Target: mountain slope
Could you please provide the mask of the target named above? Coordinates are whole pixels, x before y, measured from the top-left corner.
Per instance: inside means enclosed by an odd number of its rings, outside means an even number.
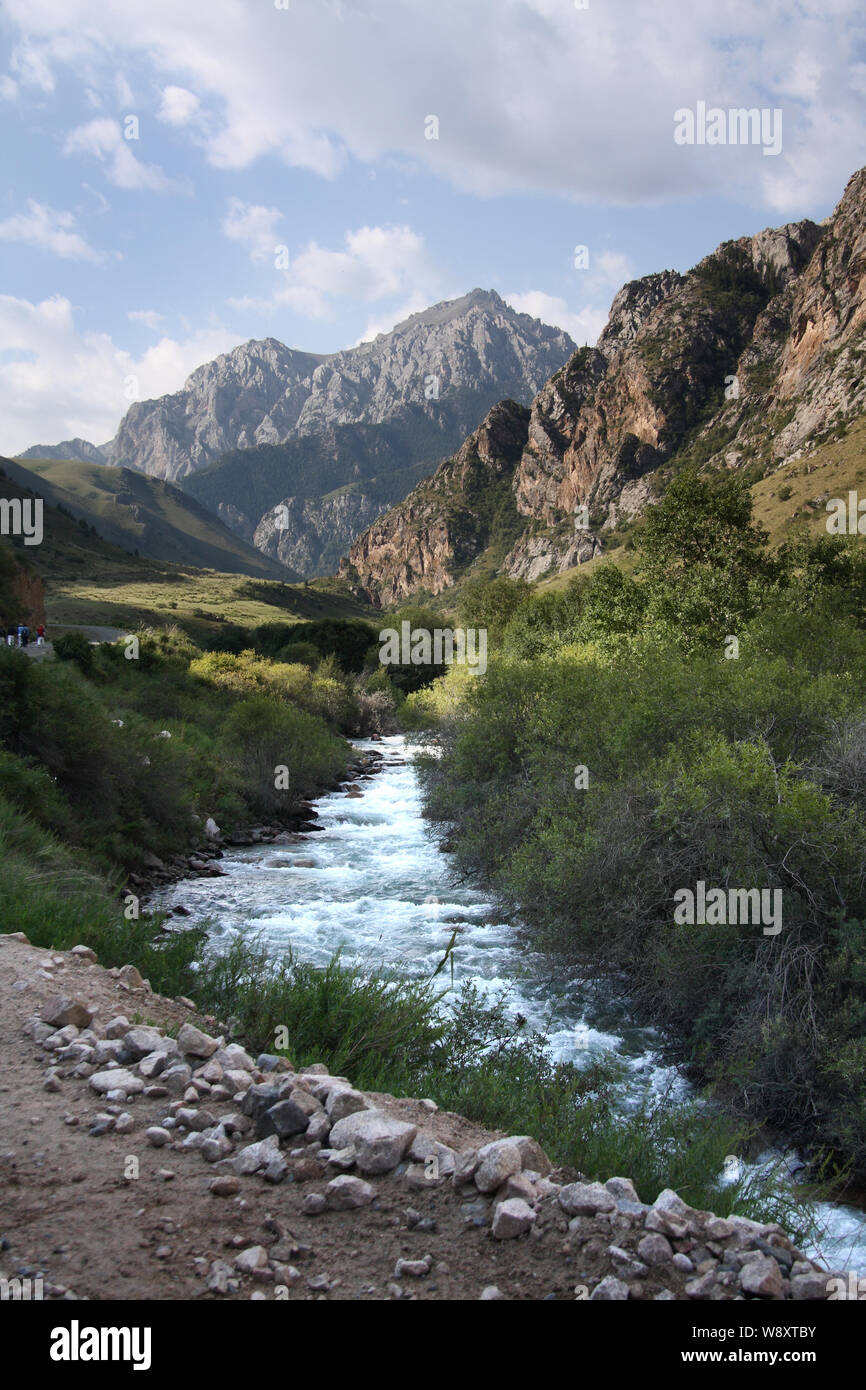
[[[522,532],[507,556],[494,562],[498,572],[531,580],[564,571],[599,554],[608,534],[647,507],[673,471],[689,462],[703,466],[748,468],[754,480],[770,473],[798,451],[842,432],[866,410],[863,331],[866,309],[866,169],[853,176],[835,213],[821,226],[806,220],[723,244],[685,276],[668,271],[626,285],[614,299],[608,324],[595,349],[581,349],[545,385],[532,402],[522,448],[510,482]],[[420,488],[352,545],[341,571],[372,602],[387,602],[418,591],[439,593],[457,580],[447,542],[419,568],[413,523],[421,496]],[[448,487],[440,488],[436,508],[424,516],[430,535],[447,528]],[[590,526],[576,530],[575,511],[586,506]]]
[[[274,339],[248,342],[193,372],[180,393],[131,405],[106,453],[109,461],[174,481],[200,470],[229,450],[286,442],[348,424],[379,424],[399,416],[408,407],[421,412],[441,436],[465,435],[494,400],[510,394],[529,398],[575,346],[566,334],[510,309],[494,292],[477,291],[415,315],[370,342],[324,357],[288,349]],[[479,413],[477,400],[487,399]]]
[[[157,560],[266,578],[281,578],[287,582],[297,577],[238,538],[202,506],[175,487],[129,470],[96,463],[33,459],[27,468],[12,460],[1,461],[6,475],[55,507],[62,506],[74,517],[86,520],[106,540],[125,549],[139,551]]]

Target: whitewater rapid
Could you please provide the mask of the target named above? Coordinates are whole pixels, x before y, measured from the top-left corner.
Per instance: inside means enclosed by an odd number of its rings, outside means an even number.
[[[286,845],[265,844],[247,848],[227,848],[221,862],[225,877],[189,878],[153,896],[153,907],[180,903],[190,912],[189,924],[207,919],[215,949],[237,935],[261,939],[277,960],[289,947],[297,958],[324,966],[339,949],[345,963],[367,968],[383,967],[428,979],[440,964],[456,929],[454,949],[436,982],[452,998],[469,979],[490,1003],[505,995],[509,1010],[546,1035],[552,1057],[582,1066],[612,1054],[625,1064],[627,1080],[622,1091],[623,1106],[637,1105],[647,1094],[665,1093],[671,1101],[687,1097],[690,1089],[683,1077],[660,1056],[660,1038],[654,1030],[630,1024],[626,1003],[613,1001],[586,981],[562,972],[518,942],[515,927],[497,916],[495,905],[480,890],[456,877],[451,856],[439,849],[440,832],[423,818],[419,783],[410,759],[414,750],[402,735],[375,741],[358,740],[355,747],[384,755],[379,773],[360,783],[361,797],[337,790],[315,801],[320,829]],[[813,1253],[833,1267],[866,1271],[866,1223],[860,1210],[824,1203],[819,1209],[825,1230]]]

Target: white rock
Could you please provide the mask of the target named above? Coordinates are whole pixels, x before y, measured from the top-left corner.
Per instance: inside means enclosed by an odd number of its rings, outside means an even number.
[[[558,1198],[561,1207],[570,1216],[590,1216],[614,1210],[617,1206],[613,1195],[599,1182],[594,1183],[575,1183],[567,1185],[560,1190]]]
[[[251,1273],[264,1269],[268,1263],[268,1254],[264,1247],[259,1245],[250,1247],[240,1253],[234,1260],[235,1268],[244,1273]]]
[[[614,1276],[606,1276],[595,1288],[590,1296],[590,1301],[626,1301],[629,1296],[628,1285]]]
[[[519,1148],[507,1138],[484,1145],[478,1152],[479,1166],[475,1174],[475,1184],[480,1192],[493,1192],[511,1175],[519,1172],[522,1167],[522,1160]]]
[[[536,1220],[536,1215],[527,1202],[518,1197],[505,1199],[496,1206],[492,1226],[492,1236],[497,1239],[512,1239],[522,1235],[532,1227]]]
[[[129,1070],[122,1068],[113,1068],[93,1074],[90,1079],[90,1086],[99,1093],[122,1092],[127,1095],[140,1093],[144,1088],[144,1081]]]
[[[360,1172],[372,1174],[388,1172],[398,1166],[417,1133],[416,1126],[394,1119],[381,1110],[365,1110],[350,1114],[333,1125],[330,1135],[330,1147],[337,1150],[354,1146],[357,1166]]]

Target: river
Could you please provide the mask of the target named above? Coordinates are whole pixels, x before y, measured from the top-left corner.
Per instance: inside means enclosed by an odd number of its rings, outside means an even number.
[[[221,864],[226,877],[186,879],[154,896],[152,906],[180,903],[191,913],[190,922],[209,918],[215,947],[237,934],[259,936],[278,957],[288,946],[302,959],[324,966],[340,948],[347,963],[389,967],[428,978],[442,959],[456,927],[457,936],[452,958],[438,978],[446,989],[458,989],[467,978],[491,1001],[507,991],[509,1007],[547,1034],[553,1057],[581,1064],[613,1052],[626,1063],[628,1080],[623,1093],[623,1105],[635,1104],[648,1092],[665,1092],[672,1101],[689,1094],[688,1082],[660,1054],[660,1038],[653,1030],[630,1023],[626,1002],[614,1002],[586,982],[552,968],[549,961],[518,946],[514,926],[497,918],[494,904],[475,886],[458,880],[449,855],[438,848],[439,830],[423,819],[418,781],[411,763],[412,748],[401,735],[378,741],[357,740],[356,747],[384,755],[380,773],[360,784],[364,795],[355,798],[340,790],[321,797],[315,804],[321,829],[294,844],[227,849]],[[822,1235],[812,1253],[832,1267],[866,1271],[866,1219],[860,1211],[844,1205],[820,1204]]]

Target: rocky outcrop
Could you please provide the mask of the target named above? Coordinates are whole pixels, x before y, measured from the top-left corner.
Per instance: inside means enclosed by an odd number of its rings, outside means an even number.
[[[403,502],[368,529],[341,563],[340,574],[367,600],[382,607],[422,590],[434,596],[450,586],[457,575],[488,547],[503,519],[503,511],[517,519],[510,490],[514,471],[526,443],[529,411],[512,400],[494,406],[480,427],[465,442],[453,459],[447,460]]]
[[[567,334],[511,309],[494,292],[477,291],[415,315],[370,342],[327,356],[298,352],[272,338],[247,343],[196,370],[179,393],[131,405],[116,436],[104,450],[107,460],[170,480],[181,479],[207,466],[228,450],[281,443],[347,424],[379,424],[397,417],[407,406],[420,410],[444,436],[440,456],[456,445],[494,401],[508,395],[528,401],[575,347]]]
[[[286,497],[262,517],[251,539],[256,548],[297,572],[309,576],[332,574],[339,564],[340,558],[355,540],[382,512],[383,504],[377,497],[368,495],[362,490],[346,489],[322,498],[304,498]]]
[[[653,500],[656,480],[674,463],[771,468],[804,445],[838,431],[866,409],[863,332],[866,315],[866,172],[855,174],[833,216],[820,226],[807,219],[725,243],[684,276],[668,270],[627,284],[614,298],[608,323],[595,348],[580,349],[545,385],[532,402],[525,441],[512,480],[515,509],[525,521],[507,555],[494,557],[496,572],[532,580],[583,563],[599,553],[604,532],[637,515]],[[419,489],[356,543],[343,570],[368,596],[405,597],[419,587],[436,593],[460,576],[445,538],[451,498],[441,485],[433,508],[429,492]],[[417,515],[424,508],[424,536],[437,539],[439,553],[419,556],[417,531],[406,522]]]
[[[17,457],[23,460],[32,459],[47,459],[104,463],[108,461],[102,447],[94,445],[83,439],[77,437],[52,446],[44,445],[32,446]]]

